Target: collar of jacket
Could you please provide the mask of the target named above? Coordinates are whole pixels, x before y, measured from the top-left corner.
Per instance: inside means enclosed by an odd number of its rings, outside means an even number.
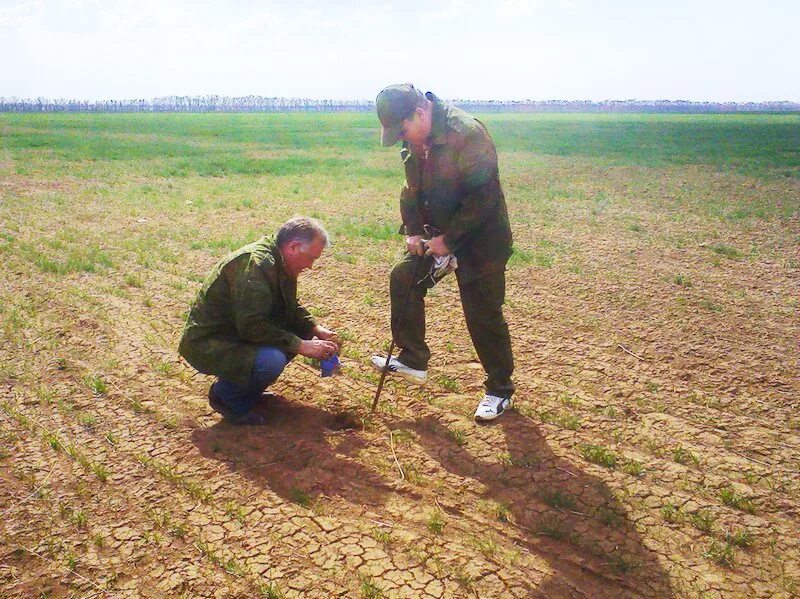
[[[433,103],[432,123],[431,128],[430,145],[441,145],[446,143],[446,105],[436,96],[431,92],[426,92],[425,97]]]

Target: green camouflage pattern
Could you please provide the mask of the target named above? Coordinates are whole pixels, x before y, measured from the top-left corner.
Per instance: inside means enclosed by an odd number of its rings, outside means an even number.
[[[500,184],[496,148],[486,128],[479,120],[459,109],[446,104],[429,92],[425,96],[433,102],[431,141],[426,157],[421,149],[402,142],[401,155],[405,168],[406,182],[401,194],[400,206],[404,232],[408,235],[423,235],[423,224],[432,225],[443,233],[445,243],[458,259],[460,278],[466,282],[493,272],[504,270],[511,253],[512,237],[505,198]]]
[[[248,386],[258,347],[263,346],[275,347],[289,354],[296,354],[302,338],[308,338],[315,324],[313,318],[297,301],[297,281],[287,276],[284,270],[282,257],[272,238],[264,237],[229,254],[217,263],[205,281],[190,310],[179,346],[179,352],[187,362],[200,372],[217,376],[243,386]]]

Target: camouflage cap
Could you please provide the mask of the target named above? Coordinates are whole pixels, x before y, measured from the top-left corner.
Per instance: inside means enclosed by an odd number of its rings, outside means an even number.
[[[423,94],[410,83],[387,86],[379,93],[376,99],[376,110],[382,126],[381,141],[382,145],[387,147],[395,144],[402,133],[403,127],[403,120],[409,117],[414,111],[420,98]]]

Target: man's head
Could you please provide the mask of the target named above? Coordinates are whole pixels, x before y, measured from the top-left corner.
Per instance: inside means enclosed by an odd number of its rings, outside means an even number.
[[[430,134],[431,128],[432,106],[430,101],[410,83],[393,85],[384,88],[376,97],[376,110],[382,126],[381,142],[383,146],[391,146],[400,140],[404,140],[413,145],[420,146],[424,145]]]
[[[323,251],[330,243],[328,234],[323,225],[318,220],[311,218],[299,216],[292,218],[281,226],[276,235],[276,243],[282,256],[286,273],[291,278],[297,278],[302,271],[312,267],[314,262],[319,258]]]

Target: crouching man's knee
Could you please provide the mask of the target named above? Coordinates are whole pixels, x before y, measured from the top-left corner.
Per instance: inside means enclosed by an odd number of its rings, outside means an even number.
[[[284,370],[291,358],[286,355],[283,351],[273,347],[261,347],[258,351],[253,369],[253,379],[257,384],[267,386],[275,382]]]

